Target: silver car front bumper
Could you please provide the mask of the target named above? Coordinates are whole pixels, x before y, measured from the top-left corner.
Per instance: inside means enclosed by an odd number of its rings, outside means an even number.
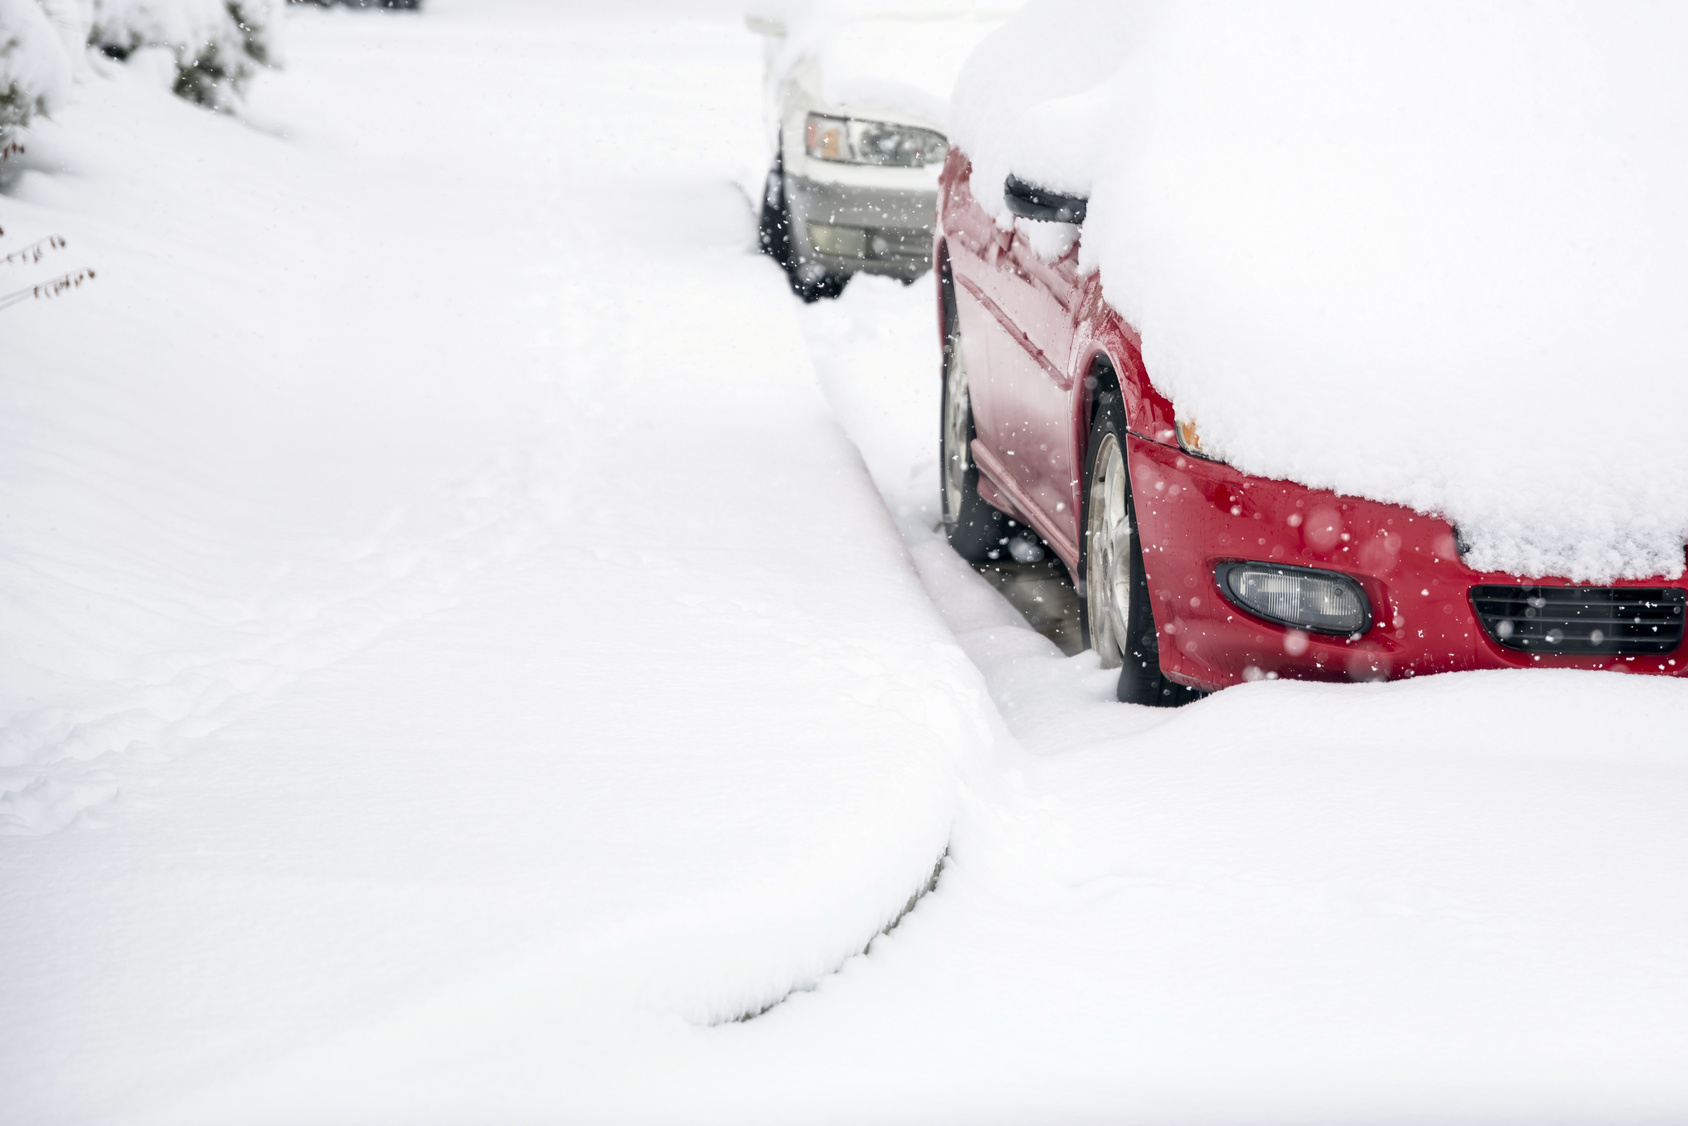
[[[930,269],[937,200],[936,189],[901,190],[827,183],[789,175],[785,180],[786,202],[791,221],[791,248],[799,270],[840,274],[867,272],[913,280]]]

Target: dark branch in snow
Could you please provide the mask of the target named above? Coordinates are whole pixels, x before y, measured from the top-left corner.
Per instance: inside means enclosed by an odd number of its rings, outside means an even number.
[[[51,235],[35,243],[12,252],[0,259],[0,265],[16,263],[36,263],[49,252],[66,246],[66,242],[61,236]],[[0,236],[5,233],[0,229]]]
[[[82,268],[53,279],[8,294],[0,295],[0,310],[30,299],[48,300],[56,297],[73,288],[78,288],[86,281],[92,280],[96,273],[90,268]]]
[[[903,908],[867,942],[858,955],[852,955],[822,977],[838,973],[851,958],[868,955],[878,938],[889,934],[913,911],[920,900],[936,889],[943,869],[949,857],[949,849],[947,845],[936,862],[930,876],[922,886],[913,893]],[[755,1010],[745,1012],[728,1020],[715,1023],[742,1023],[757,1018],[783,1003],[796,993],[810,992],[817,988],[821,978],[793,988],[786,993]]]

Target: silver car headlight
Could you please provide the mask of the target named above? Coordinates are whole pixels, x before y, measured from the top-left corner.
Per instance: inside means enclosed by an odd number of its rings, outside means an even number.
[[[806,120],[805,150],[812,159],[890,167],[922,167],[943,162],[947,152],[947,140],[939,133],[914,126],[809,113]]]

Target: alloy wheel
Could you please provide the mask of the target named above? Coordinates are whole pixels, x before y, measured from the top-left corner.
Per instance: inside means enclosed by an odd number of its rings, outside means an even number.
[[[1095,460],[1088,501],[1086,572],[1086,607],[1092,646],[1105,668],[1121,667],[1129,633],[1132,548],[1127,476],[1120,445],[1114,433],[1104,434]]]

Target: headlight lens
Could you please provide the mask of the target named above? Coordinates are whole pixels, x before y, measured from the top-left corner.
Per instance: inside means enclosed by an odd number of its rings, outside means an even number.
[[[883,122],[859,120],[811,113],[807,116],[805,138],[807,154],[812,158],[837,162],[896,167],[921,167],[942,162],[947,152],[947,140],[938,133],[917,127]]]
[[[1224,563],[1217,569],[1216,580],[1221,592],[1240,609],[1274,623],[1318,633],[1338,635],[1358,635],[1369,629],[1371,617],[1368,600],[1362,588],[1352,577],[1338,572],[1260,563]]]

